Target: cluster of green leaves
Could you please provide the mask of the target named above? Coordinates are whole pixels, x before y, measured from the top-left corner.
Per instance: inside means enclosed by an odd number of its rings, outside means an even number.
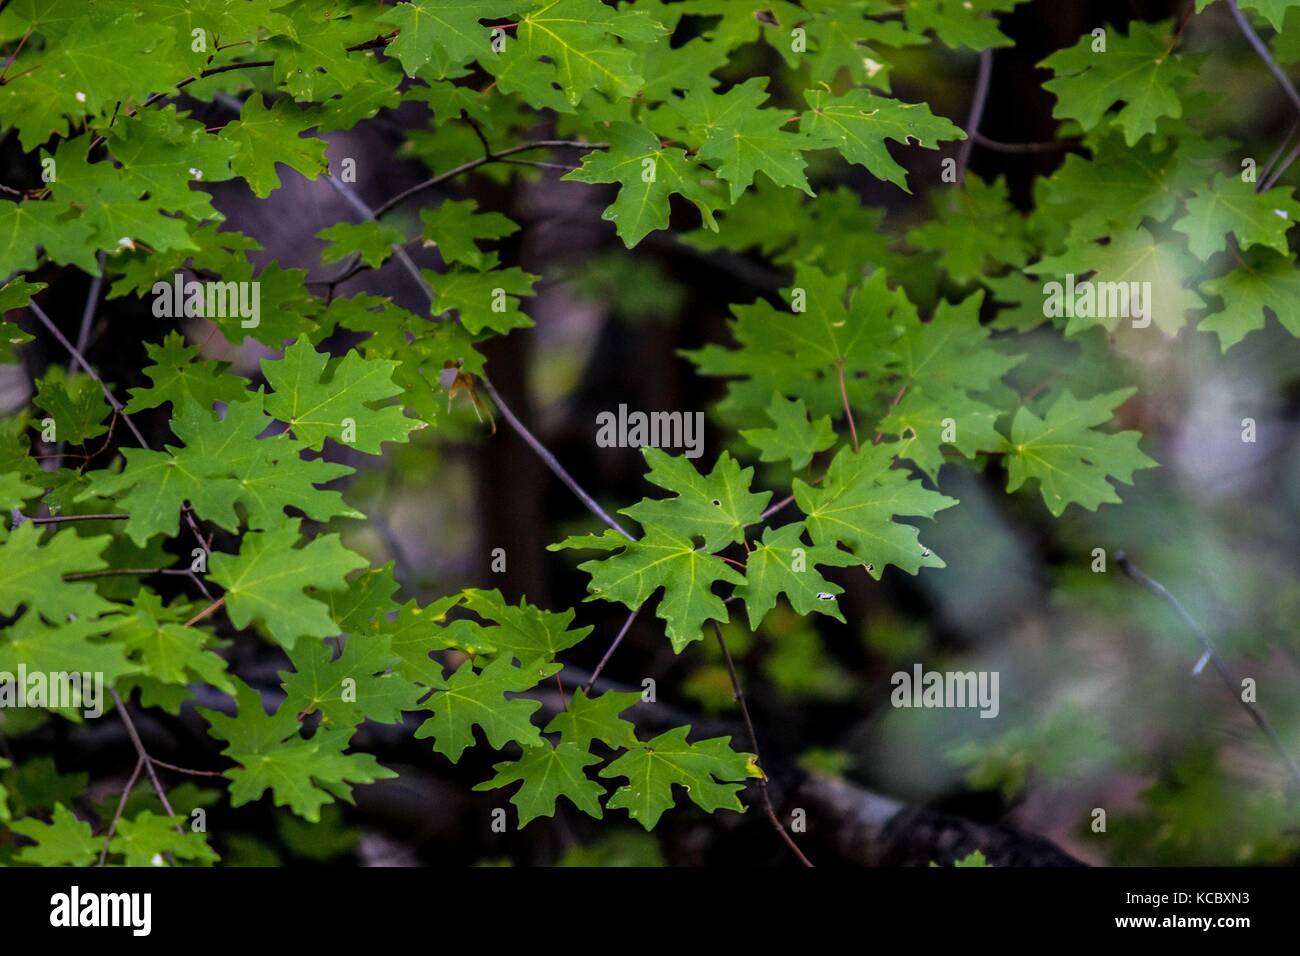
[[[643,533],[572,536],[552,547],[605,552],[585,563],[591,598],[639,609],[654,597],[670,645],[679,654],[740,605],[753,630],[779,605],[840,620],[839,586],[817,569],[861,567],[871,576],[945,566],[907,522],[958,504],[935,487],[942,466],[1003,464],[1010,492],[1032,481],[1052,514],[1119,501],[1115,486],[1154,464],[1110,419],[1132,390],[1101,389],[1069,370],[1026,384],[1020,335],[1062,335],[1096,352],[1117,318],[1045,318],[1040,284],[1068,273],[1103,281],[1150,281],[1156,329],[1173,336],[1193,315],[1228,348],[1273,316],[1300,335],[1300,295],[1288,236],[1300,202],[1240,176],[1233,145],[1196,124],[1195,63],[1170,22],[1101,29],[1044,61],[1062,130],[1081,146],[1036,187],[1032,211],[1013,209],[1006,184],[974,176],[933,190],[934,217],[897,230],[846,187],[813,189],[820,169],[853,167],[907,192],[903,154],[966,138],[953,122],[892,94],[891,75],[907,49],[935,43],[970,53],[1011,45],[996,19],[1026,0],[811,0],[757,4],[730,0],[412,0],[387,6],[366,1],[12,0],[0,13],[0,39],[7,47],[0,122],[19,142],[34,186],[0,202],[0,357],[11,362],[32,336],[16,321],[63,269],[108,277],[110,299],[147,301],[175,278],[259,284],[261,321],[250,329],[238,314],[208,317],[235,345],[248,336],[275,352],[253,381],[208,358],[172,324],[145,346],[147,386],[131,388],[124,415],[168,406],[172,440],[158,448],[133,447],[98,383],[68,364],[37,381],[32,407],[0,423],[0,543],[0,670],[94,670],[145,705],[175,714],[200,683],[234,697],[233,713],[203,710],[228,762],[229,799],[235,807],[264,797],[313,822],[327,805],[394,773],[351,745],[360,726],[423,717],[415,735],[453,763],[478,742],[519,751],[480,788],[513,787],[520,825],[553,813],[559,796],[594,817],[619,808],[650,829],[683,791],[702,810],[741,809],[737,794],[761,770],[725,738],[691,741],[684,725],[645,739],[625,717],[638,695],[576,691],[544,727],[530,693],[590,631],[573,619],[472,588],[428,604],[399,603],[391,566],[377,568],[340,535],[364,516],[346,498],[354,463],[413,440],[485,366],[482,342],[533,325],[521,306],[538,281],[495,248],[520,226],[466,198],[422,209],[416,236],[396,212],[323,228],[322,276],[258,259],[260,242],[225,225],[207,184],[239,180],[261,199],[283,186],[286,168],[309,179],[332,174],[324,138],[410,100],[428,106],[428,128],[410,131],[401,153],[440,174],[533,175],[497,162],[499,151],[529,145],[541,115],[581,158],[564,180],[615,187],[604,217],[629,249],[678,218],[694,247],[756,253],[794,275],[780,298],[733,306],[732,347],[711,344],[687,354],[701,374],[728,379],[716,414],[737,438],[705,474],[684,458],[647,450],[647,481],[669,493],[624,508]],[[0,787],[0,821],[28,840],[0,852],[19,863],[89,863],[106,835],[72,811],[78,793],[56,787],[35,803],[14,782]],[[115,862],[213,862],[215,851],[154,806],[120,819],[107,849]],[[439,251],[439,268],[423,270],[431,308],[421,315],[380,296],[334,294],[358,270],[386,268],[415,239]],[[260,635],[291,661],[280,688],[254,688],[230,672],[223,648]],[[197,589],[166,602],[148,578],[87,572],[169,567]],[[1242,2],[1279,30],[1272,43],[1284,63],[1300,57],[1282,27],[1290,2]],[[126,519],[33,523],[39,511],[58,518],[119,513]],[[771,75],[735,68],[766,46]],[[744,461],[792,498],[776,505]],[[340,332],[359,344],[336,356],[326,346]],[[203,529],[233,544],[212,552]],[[46,716],[14,718],[17,733]]]

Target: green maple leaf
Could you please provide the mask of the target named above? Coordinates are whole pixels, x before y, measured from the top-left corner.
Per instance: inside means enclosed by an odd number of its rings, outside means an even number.
[[[791,304],[791,311],[780,311],[764,300],[731,308],[737,319],[735,336],[743,346],[781,355],[781,362],[792,368],[828,372],[843,364],[846,368],[863,369],[883,364],[892,354],[887,347],[900,333],[899,321],[916,313],[903,292],[888,289],[883,271],[876,273],[846,295],[848,280],[844,275],[827,275],[815,266],[797,262],[793,286],[782,294]]]
[[[511,44],[508,39],[502,53],[480,59],[479,65],[494,77],[495,89],[507,94],[516,94],[533,109],[548,109],[560,114],[572,114],[576,112],[575,105],[557,81],[556,68],[551,62],[529,54],[519,43]]]
[[[482,653],[490,653],[494,648],[482,643],[469,644],[459,643],[444,625],[446,614],[461,603],[463,595],[458,593],[441,599],[422,608],[414,599],[402,607],[391,621],[376,622],[378,631],[391,638],[391,647],[398,660],[393,668],[402,676],[431,688],[446,688],[443,665],[431,658],[431,652],[454,649],[472,657]]]
[[[347,506],[339,493],[314,487],[351,473],[353,469],[336,463],[299,457],[301,446],[286,434],[264,439],[257,438],[271,422],[263,412],[263,394],[243,392],[245,399],[230,403],[222,420],[193,402],[184,402],[171,425],[185,447],[166,446],[165,453],[133,448],[124,450],[127,465],[121,473],[94,472],[79,500],[111,496],[130,490],[120,501],[130,514],[125,530],[139,546],[159,531],[174,537],[178,528],[180,507],[188,501],[200,515],[233,532],[238,526],[234,503],[244,504],[250,529],[268,528],[283,518],[285,506],[297,507],[315,520],[324,521],[336,516],[365,517]]]
[[[275,165],[282,162],[311,180],[328,171],[325,140],[312,137],[302,138],[300,134],[318,123],[315,114],[300,110],[290,99],[277,100],[271,109],[267,109],[261,94],[255,92],[244,102],[239,119],[231,122],[222,131],[220,136],[233,142],[235,147],[231,170],[245,179],[256,196],[263,199],[282,184]]]
[[[682,149],[665,147],[653,132],[631,123],[617,122],[610,126],[607,151],[588,151],[579,168],[566,173],[563,179],[591,183],[620,183],[618,197],[605,211],[602,218],[615,223],[617,233],[629,249],[651,232],[667,228],[669,223],[669,197],[676,192],[694,204],[709,227],[717,229],[711,212],[718,204],[714,194],[705,186],[708,171],[690,160]]]
[[[635,51],[610,40],[611,35],[635,41],[650,42],[661,38],[665,31],[647,12],[629,9],[617,11],[597,0],[550,0],[520,16],[515,57],[545,58],[553,64],[555,77],[570,104],[577,105],[591,90],[599,90],[614,98],[628,97],[637,93],[644,80],[633,71]]]
[[[871,85],[889,91],[890,64],[878,50],[878,46],[897,48],[927,44],[927,39],[907,30],[900,21],[864,19],[863,4],[827,3],[821,9],[809,8],[815,15],[803,25],[812,43],[813,67],[811,75],[814,81],[833,84],[840,70],[846,71],[856,85]]]
[[[30,817],[13,821],[9,826],[13,831],[36,841],[36,846],[23,847],[16,855],[17,862],[45,866],[88,866],[96,860],[102,846],[102,838],[95,837],[89,824],[79,820],[60,802],[53,806],[52,820],[48,823]]]
[[[236,147],[231,141],[209,133],[204,124],[179,113],[173,105],[161,110],[143,111],[112,126],[108,146],[117,165],[115,180],[127,180],[135,196],[148,195],[149,201],[161,210],[183,213],[197,220],[221,218],[212,207],[208,192],[190,189],[191,184],[225,181],[235,176],[231,167]],[[59,144],[59,183],[85,166],[79,153],[69,151]]]
[[[111,686],[119,677],[138,671],[139,667],[129,660],[117,639],[103,640],[101,636],[122,624],[120,618],[78,619],[55,626],[45,624],[38,613],[27,613],[6,630],[4,639],[0,640],[0,670],[14,675],[22,665],[31,672],[54,673],[101,673],[106,686]],[[70,708],[58,708],[59,712],[71,717],[86,704],[84,700]]]
[[[331,243],[321,253],[322,262],[336,262],[356,255],[371,268],[377,268],[393,255],[394,247],[403,245],[406,237],[399,229],[370,220],[360,223],[339,222],[316,233],[316,237]]]
[[[618,716],[641,701],[641,695],[633,692],[606,691],[595,698],[588,697],[584,688],[578,688],[570,699],[566,708],[555,715],[545,729],[545,733],[558,733],[563,743],[586,751],[593,740],[598,740],[615,750],[638,745],[634,724]]]
[[[815,611],[844,621],[834,597],[844,589],[824,579],[816,569],[816,565],[844,567],[862,564],[861,560],[834,546],[806,544],[803,539],[804,523],[796,522],[777,529],[766,528],[761,541],[752,546],[746,558],[745,582],[737,587],[737,592],[745,602],[751,630],[757,630],[764,617],[776,605],[779,594],[785,594],[795,612],[805,616]]]
[[[668,104],[654,114],[673,118],[677,126],[685,132],[688,142],[699,145],[698,157],[710,162],[730,187],[730,198],[733,205],[754,180],[755,172],[762,171],[777,185],[796,187],[809,195],[813,194],[804,172],[806,164],[799,150],[812,147],[808,137],[789,128],[791,117],[787,111],[759,108],[771,95],[766,91],[768,77],[754,77],[720,95],[702,86],[691,90],[683,100]]]
[[[702,537],[704,551],[715,552],[744,539],[744,527],[757,521],[771,496],[770,492],[753,493],[749,489],[753,476],[753,468],[742,468],[726,451],[722,453],[708,476],[701,475],[685,456],[672,456],[657,448],[644,447],[642,453],[650,469],[645,476],[647,481],[666,490],[676,492],[676,497],[661,499],[646,499],[621,511],[648,528],[664,530],[683,538]]]
[[[729,61],[725,45],[697,36],[678,48],[660,41],[642,44],[633,67],[635,73],[646,79],[641,95],[644,100],[652,102],[669,99],[674,91],[716,86],[717,82],[710,75]]]
[[[477,244],[477,240],[500,239],[516,233],[520,227],[505,216],[497,212],[478,213],[476,200],[469,199],[460,201],[446,200],[433,210],[425,209],[420,211],[425,241],[436,246],[444,262],[448,264],[461,263],[478,270],[490,269],[497,264],[497,254],[482,251]]]
[[[189,234],[196,249],[170,250],[149,254],[142,250],[129,251],[118,255],[116,264],[123,274],[112,286],[108,298],[118,298],[132,292],[139,296],[152,295],[155,284],[161,280],[174,285],[174,274],[187,266],[231,280],[250,280],[253,276],[253,268],[246,253],[262,250],[261,243],[236,231],[219,229],[221,223],[211,222],[196,226]]]
[[[400,394],[402,389],[392,381],[397,362],[380,359],[366,359],[352,349],[334,367],[329,377],[325,374],[329,356],[316,350],[305,336],[284,350],[282,359],[261,361],[263,374],[275,390],[266,400],[266,411],[285,423],[306,447],[319,451],[327,437],[368,454],[380,454],[383,441],[406,442],[410,432],[423,427],[423,422],[405,417],[400,406],[388,405],[375,409],[374,404]],[[347,440],[349,421],[355,430],[355,440]]]
[[[625,777],[629,783],[618,788],[607,801],[606,808],[623,808],[647,830],[653,829],[661,815],[675,804],[674,786],[683,787],[696,805],[710,813],[723,809],[744,812],[737,796],[747,778],[759,773],[753,767],[754,755],[732,751],[729,737],[713,738],[692,743],[686,741],[691,727],[684,726],[670,730],[627,752],[599,772],[602,777]]]
[[[887,141],[936,149],[939,140],[964,140],[965,134],[947,119],[934,116],[925,104],[911,104],[890,98],[877,96],[864,90],[851,90],[838,98],[823,90],[808,90],[804,95],[809,107],[802,115],[800,126],[809,139],[809,148],[833,148],[838,150],[848,162],[861,165],[878,178],[893,183],[907,193],[906,172],[890,155],[885,145]]]
[[[1011,206],[1007,183],[999,178],[988,184],[972,173],[967,173],[964,184],[959,188],[945,190],[935,193],[936,218],[908,232],[908,241],[922,250],[939,253],[941,264],[955,282],[965,283],[982,275],[989,261],[1019,268],[1026,263],[1031,248],[1022,221]]]
[[[702,637],[702,628],[708,619],[726,623],[729,619],[726,606],[711,590],[717,581],[739,584],[744,579],[723,561],[696,547],[689,538],[658,528],[653,528],[640,541],[630,541],[612,530],[601,536],[572,537],[547,548],[553,550],[572,548],[607,550],[622,548],[622,552],[611,557],[584,562],[578,566],[591,576],[588,600],[605,600],[621,603],[630,609],[638,608],[662,587],[664,592],[655,613],[667,624],[666,633],[676,653]]]
[[[687,0],[682,4],[663,5],[665,15],[670,15],[679,6],[681,13],[699,17],[717,18],[717,22],[708,28],[703,34],[728,52],[741,45],[767,38],[773,47],[787,56],[787,62],[795,55],[786,53],[790,28],[807,18],[808,11],[784,0],[749,0]]]
[[[373,21],[373,9],[343,6],[339,9],[320,8],[311,4],[302,4],[289,9],[297,15],[284,36],[271,36],[265,48],[275,56],[272,71],[275,83],[298,100],[324,101],[335,95],[346,95],[359,86],[363,87],[379,73],[365,52],[348,49],[385,31]]]
[[[1012,420],[1010,437],[1005,443],[1009,493],[1018,490],[1029,478],[1037,479],[1044,502],[1054,517],[1059,517],[1072,502],[1094,512],[1101,503],[1120,503],[1109,477],[1131,485],[1134,471],[1157,465],[1137,447],[1141,436],[1137,431],[1102,433],[1093,428],[1110,420],[1115,409],[1137,391],[1130,387],[1079,401],[1067,389],[1056,400],[1042,419],[1023,406]]]
[[[533,286],[539,277],[516,267],[494,269],[484,272],[458,266],[445,273],[421,270],[432,290],[434,314],[454,311],[463,327],[474,336],[486,330],[504,334],[516,328],[532,327],[533,321],[519,309],[519,296],[533,296]]]
[[[452,75],[471,60],[494,57],[491,45],[491,30],[479,21],[486,19],[496,19],[510,16],[530,5],[530,0],[415,0],[409,3],[400,3],[387,10],[377,21],[399,27],[400,33],[387,47],[388,52],[399,59],[405,71],[412,77],[431,63],[439,72]]]
[[[481,653],[502,654],[521,660],[552,660],[561,652],[581,642],[592,631],[591,627],[570,629],[576,613],[572,610],[556,613],[541,610],[522,600],[516,607],[507,603],[499,591],[468,588],[463,591],[462,605],[482,618],[496,623],[489,628],[469,619],[456,620],[446,628],[447,639],[458,645],[492,649]]]
[[[890,563],[914,575],[923,567],[945,567],[941,558],[919,544],[917,528],[892,520],[897,516],[933,517],[934,513],[957,504],[957,500],[928,489],[905,471],[893,468],[894,450],[887,445],[863,447],[859,453],[843,447],[837,454],[819,488],[797,479],[792,483],[796,501],[807,517],[805,521],[813,541],[820,545],[844,544],[877,580]]]
[[[1130,22],[1128,36],[1107,30],[1105,52],[1093,50],[1096,40],[1091,34],[1084,35],[1075,46],[1056,51],[1038,65],[1054,72],[1055,78],[1044,83],[1043,88],[1057,95],[1054,117],[1075,120],[1087,131],[1095,128],[1115,102],[1125,103],[1114,118],[1124,131],[1125,144],[1131,147],[1147,134],[1155,133],[1157,119],[1182,117],[1181,86],[1197,72],[1188,57],[1173,53],[1173,23],[1169,20],[1151,23],[1135,20]]]
[[[229,473],[237,477],[240,487],[238,501],[245,508],[247,528],[254,530],[270,528],[283,519],[285,507],[295,507],[314,521],[325,522],[335,517],[362,519],[365,515],[349,506],[339,492],[314,487],[354,472],[351,467],[319,458],[302,458],[299,454],[299,446],[285,434],[246,446],[251,453],[230,464]]]
[[[222,774],[231,781],[231,805],[235,808],[259,799],[268,789],[272,791],[275,806],[288,806],[293,812],[315,823],[319,820],[320,808],[337,798],[351,801],[351,785],[396,777],[395,773],[381,766],[368,754],[344,754],[348,741],[348,733],[320,728],[310,740],[299,736],[299,722],[293,709],[282,705],[273,715],[266,712],[259,692],[236,679],[236,717],[200,707],[199,712],[210,724],[209,734],[229,744],[222,752],[238,765]]]
[[[789,400],[774,393],[767,413],[775,428],[741,429],[739,435],[760,451],[760,462],[774,462],[788,460],[795,471],[804,468],[815,453],[828,449],[837,441],[828,415],[811,421],[806,406],[801,399]]]
[[[168,857],[203,864],[213,864],[219,861],[219,856],[208,846],[205,833],[192,831],[183,825],[188,821],[182,816],[165,816],[142,810],[131,819],[121,818],[109,847],[110,853],[123,856],[122,865],[130,867],[162,866]],[[182,825],[182,832],[177,831],[177,824]]]
[[[351,580],[346,590],[327,593],[324,598],[341,634],[353,635],[377,632],[387,621],[387,614],[399,612],[400,606],[392,599],[400,587],[395,578],[395,562],[391,561],[381,567],[364,568]]]
[[[1252,331],[1264,327],[1266,313],[1270,312],[1293,335],[1300,337],[1300,275],[1293,256],[1278,256],[1270,252],[1251,255],[1244,265],[1221,277],[1202,283],[1200,289],[1208,295],[1223,299],[1223,309],[1211,313],[1197,326],[1198,330],[1213,332],[1219,336],[1221,347],[1225,352]]]
[[[554,816],[557,799],[564,796],[575,806],[589,815],[599,819],[602,815],[600,799],[606,792],[603,787],[586,776],[584,768],[602,762],[599,758],[588,753],[571,743],[561,743],[554,747],[547,744],[526,749],[521,760],[494,764],[495,777],[473,787],[476,791],[496,789],[518,782],[523,784],[510,801],[518,808],[520,830],[535,818]]]
[[[60,368],[52,367],[44,378],[36,381],[37,393],[33,400],[34,404],[49,413],[55,424],[57,440],[77,445],[107,432],[109,427],[103,423],[111,411],[100,385],[87,376],[70,377]]]
[[[162,344],[145,343],[145,348],[152,364],[143,369],[144,374],[153,382],[152,386],[131,388],[124,412],[131,414],[170,402],[174,414],[190,401],[210,410],[215,402],[232,403],[246,397],[246,379],[229,371],[229,362],[196,361],[199,347],[187,344],[183,335],[174,331],[167,334]]]
[[[63,621],[72,615],[78,619],[95,617],[109,609],[109,603],[98,595],[93,583],[84,581],[64,582],[63,574],[103,569],[109,565],[101,555],[111,539],[107,534],[83,538],[70,529],[58,531],[43,540],[41,531],[32,522],[25,522],[8,532],[0,528],[0,615],[14,615],[19,605],[25,605],[29,611],[38,611],[51,621]]]
[[[45,493],[43,488],[25,483],[21,475],[10,473],[0,474],[0,509],[6,510],[23,508],[26,500]]]
[[[51,260],[62,264],[75,263],[90,271],[97,271],[94,254],[88,248],[88,241],[95,231],[94,225],[79,218],[67,219],[61,218],[67,211],[66,204],[30,199],[20,203],[0,199],[0,271],[7,275],[16,271],[35,269],[38,262],[38,251],[42,248]]]
[[[427,690],[391,670],[399,660],[393,652],[389,634],[366,634],[349,638],[339,656],[335,656],[333,647],[320,641],[300,642],[289,655],[295,671],[281,674],[287,705],[303,715],[319,711],[325,726],[353,729],[366,719],[387,724],[400,723],[403,711],[413,710]]]
[[[188,604],[165,608],[159,597],[146,590],[140,592],[133,602],[134,616],[113,631],[113,642],[121,647],[145,676],[167,684],[187,685],[197,679],[229,693],[233,693],[225,661],[211,649],[221,644],[209,632],[195,627],[187,627],[182,622],[192,615],[194,609]]]
[[[1010,11],[1027,0],[910,0],[903,9],[908,28],[914,32],[932,31],[946,45],[953,48],[965,47],[977,51],[1013,45],[1011,39],[1001,32],[996,19],[991,14]]]
[[[898,457],[909,459],[934,481],[944,461],[943,446],[951,446],[968,458],[975,458],[979,452],[991,452],[1001,450],[1003,438],[994,425],[1002,414],[1001,410],[956,391],[947,394],[941,399],[932,398],[922,390],[908,392],[880,425],[880,431],[886,435],[898,436],[898,441],[892,446]]]
[[[1259,244],[1285,255],[1288,251],[1287,233],[1300,213],[1300,203],[1293,199],[1291,189],[1280,187],[1257,193],[1254,184],[1242,181],[1240,177],[1219,174],[1207,189],[1198,190],[1187,202],[1186,214],[1174,223],[1174,229],[1188,236],[1190,251],[1204,262],[1215,253],[1227,248],[1227,234],[1232,233],[1243,250]]]
[[[1009,356],[991,347],[989,330],[978,322],[984,295],[980,290],[956,304],[941,300],[930,322],[905,322],[903,335],[891,345],[899,357],[899,368],[909,389],[917,389],[938,400],[946,400],[954,393],[980,392],[989,388],[1023,360],[1023,356]]]
[[[1108,244],[1089,243],[1079,247],[1071,247],[1059,255],[1046,257],[1027,267],[1027,272],[1041,276],[1051,276],[1063,281],[1069,273],[1079,278],[1091,273],[1090,281],[1095,287],[1101,283],[1150,283],[1150,294],[1146,296],[1146,305],[1156,326],[1169,335],[1174,335],[1185,325],[1187,313],[1206,307],[1204,301],[1187,283],[1199,270],[1195,260],[1177,244],[1157,240],[1145,227],[1112,237]],[[1085,329],[1099,325],[1112,332],[1124,317],[1118,314],[1099,315],[1100,308],[1094,307],[1089,314],[1069,315],[1064,334],[1071,336]]]
[[[1132,147],[1124,146],[1118,134],[1110,134],[1093,147],[1091,160],[1072,152],[1047,182],[1043,200],[1051,206],[1066,207],[1070,222],[1070,238],[1077,241],[1094,240],[1131,231],[1148,218],[1161,222],[1167,220],[1190,189],[1203,180],[1203,174],[1181,149],[1158,149],[1153,141],[1145,141]]]
[[[343,547],[337,534],[318,535],[302,548],[295,548],[300,536],[298,519],[289,519],[266,531],[248,532],[243,536],[237,556],[215,551],[210,559],[211,579],[226,589],[226,613],[237,628],[245,628],[254,620],[260,621],[272,638],[287,650],[292,650],[299,636],[320,637],[333,636],[337,631],[326,606],[305,593],[305,589],[338,590],[347,585],[346,573],[366,565],[365,558]]]
[[[540,701],[517,698],[506,698],[504,694],[526,691],[561,669],[561,664],[532,661],[516,667],[509,656],[501,656],[486,665],[481,672],[475,672],[472,661],[466,660],[446,683],[446,688],[436,692],[424,706],[433,713],[414,734],[416,738],[434,737],[434,750],[447,756],[453,763],[458,762],[465,749],[474,744],[473,727],[480,725],[491,747],[500,749],[512,741],[528,748],[545,746],[545,742],[530,716],[541,707]]]
[[[75,125],[109,116],[120,101],[140,103],[152,92],[167,90],[184,77],[177,74],[169,52],[174,41],[172,33],[138,9],[121,9],[106,5],[81,9],[66,31],[45,39],[46,43],[27,45],[24,56],[16,56],[8,78],[7,122],[19,127],[22,149],[32,151],[52,135],[68,136],[70,119]]]
[[[14,324],[3,320],[3,316],[12,311],[29,306],[34,295],[46,287],[45,283],[30,283],[20,276],[0,286],[0,363],[7,364],[19,361],[18,348],[31,341],[33,337]]]
[[[1000,450],[1003,439],[994,426],[1002,412],[974,396],[995,387],[1002,377],[1025,358],[1007,355],[992,344],[989,329],[979,323],[983,292],[974,293],[955,305],[942,299],[929,323],[917,321],[905,324],[903,335],[891,345],[899,357],[896,369],[901,375],[898,399],[878,427],[881,434],[898,437],[893,453],[910,459],[934,480],[943,461],[943,446],[949,445],[971,459],[979,452]]]

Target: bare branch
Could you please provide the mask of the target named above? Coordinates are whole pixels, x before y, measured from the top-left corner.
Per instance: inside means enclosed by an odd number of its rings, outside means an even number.
[[[738,705],[750,739],[750,744],[761,774],[758,778],[760,801],[765,814],[783,840],[804,866],[813,867],[812,863],[800,849],[780,820],[772,804],[768,790],[766,774],[762,770],[762,763],[754,727],[735,667],[733,660],[718,622],[714,619],[711,623],[724,658],[733,690],[734,697]]]
[[[1272,74],[1297,110],[1300,110],[1300,95],[1295,86],[1273,59],[1269,50],[1252,27],[1238,6],[1236,0],[1226,0],[1227,5],[1239,28],[1256,53]]]
[[[630,541],[638,540],[599,505],[591,495],[584,490],[556,458],[527,428],[503,400],[489,379],[480,373],[479,378],[488,394],[511,426],[547,466],[579,499],[587,509],[604,523]]]
[[[593,686],[600,676],[604,668],[620,644],[638,615],[640,606],[630,612],[624,623],[593,671],[590,677],[584,686],[584,691],[589,694]]]
[[[979,60],[979,68],[969,116],[965,129],[967,138],[960,144],[957,162],[957,182],[963,184],[966,171],[987,101],[993,64],[993,53],[991,49],[981,52]]]
[[[1168,602],[1201,643],[1203,650],[1202,661],[1211,665],[1230,694],[1246,711],[1282,759],[1298,786],[1300,784],[1300,768],[1278,735],[1257,704],[1244,699],[1241,694],[1241,685],[1231,676],[1207,633],[1165,586],[1138,568],[1124,552],[1118,552],[1116,561],[1121,570],[1136,583]]]
[[[176,815],[164,789],[154,769],[153,764],[122,698],[116,689],[110,689],[110,693],[126,728],[133,745],[150,778],[154,790],[167,816],[172,818]],[[185,833],[179,822],[175,827],[178,833]]]
[[[99,867],[105,866],[110,846],[120,820],[124,812],[129,796],[145,766],[147,758],[142,756],[137,759],[136,764],[123,789],[114,814],[107,829],[98,862]]]

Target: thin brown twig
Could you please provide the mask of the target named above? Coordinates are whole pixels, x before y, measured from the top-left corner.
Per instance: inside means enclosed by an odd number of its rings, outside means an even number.
[[[971,137],[975,144],[995,152],[1010,154],[1030,154],[1060,152],[1076,148],[1082,143],[1081,139],[1075,137],[1059,140],[1017,143],[1010,143],[994,140],[977,131]]]
[[[61,576],[64,581],[75,581],[117,576],[144,576],[156,574],[188,576],[191,572],[187,569],[163,568],[111,568],[93,571],[68,573]]]
[[[167,816],[172,818],[176,815],[164,789],[153,767],[152,761],[124,702],[117,689],[110,689],[110,693],[126,728],[133,745],[150,778],[152,786]],[[175,826],[178,833],[185,833],[178,822]]]
[[[532,433],[506,404],[485,374],[479,374],[479,378],[489,396],[515,431],[543,461],[554,474],[575,494],[588,510],[611,528],[632,542],[638,540],[601,507],[590,494],[585,491],[557,459]]]
[[[123,814],[130,794],[137,782],[146,762],[146,757],[138,757],[137,762],[122,792],[115,811],[105,835],[98,862],[99,867],[105,866],[111,842],[114,836],[119,822]]]
[[[724,658],[733,690],[733,694],[739,708],[750,739],[750,745],[759,769],[758,784],[761,804],[765,814],[786,844],[805,867],[813,867],[812,863],[795,842],[779,818],[772,804],[768,790],[766,773],[762,770],[762,762],[754,726],[732,657],[718,622],[714,619],[711,623]]]
[[[608,662],[630,629],[640,610],[640,605],[629,613],[622,626],[593,671],[589,679],[584,686],[584,692],[589,694],[593,686],[600,676]]]
[[[130,515],[122,513],[104,513],[102,514],[59,515],[32,517],[25,517],[25,520],[30,521],[35,524],[49,524],[67,522],[102,520],[110,521],[119,520],[129,520]]]
[[[434,176],[399,193],[382,204],[374,210],[375,217],[380,217],[413,196],[466,172],[483,165],[518,153],[540,148],[571,148],[601,150],[608,149],[608,143],[592,143],[570,140],[537,140],[498,150],[460,165],[443,173]]]
[[[189,768],[169,763],[150,756],[149,760],[155,765],[176,772],[188,775],[195,776],[219,778],[224,776],[224,773],[220,771],[208,771]]]
[[[993,51],[989,48],[980,54],[978,72],[969,117],[965,128],[966,138],[959,147],[957,163],[957,183],[963,183],[975,140],[987,102],[993,65]]]
[[[854,418],[847,392],[844,369],[844,361],[837,362],[839,386],[845,412],[850,429],[853,448],[855,453],[859,451],[859,442]]]
[[[197,613],[191,618],[185,622],[184,627],[192,626],[210,615],[225,605],[226,599],[222,596]]]

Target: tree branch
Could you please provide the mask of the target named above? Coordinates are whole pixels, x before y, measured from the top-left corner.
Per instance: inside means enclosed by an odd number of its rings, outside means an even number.
[[[630,629],[640,610],[640,605],[631,611],[622,626],[583,687],[585,693],[589,694],[593,686],[599,678],[604,668]]]
[[[142,756],[137,759],[136,764],[124,787],[113,816],[107,829],[98,862],[99,867],[105,866],[110,846],[120,820],[124,812],[129,796],[145,766],[147,758]]]
[[[719,624],[715,619],[711,623],[724,658],[733,690],[734,698],[739,706],[750,740],[750,744],[759,768],[758,787],[763,811],[786,844],[805,867],[813,867],[812,863],[800,849],[782,823],[773,807],[768,790],[766,773],[762,770],[762,761],[753,724],[733,660]]]
[[[1164,585],[1152,578],[1134,564],[1124,551],[1116,554],[1116,561],[1121,570],[1136,583],[1168,602],[1201,643],[1203,654],[1197,670],[1207,662],[1211,665],[1229,693],[1245,710],[1281,758],[1298,786],[1300,786],[1300,768],[1272,726],[1258,706],[1242,697],[1240,684],[1230,674],[1206,632]]]
[[[1255,52],[1267,67],[1298,111],[1300,111],[1300,95],[1295,86],[1273,59],[1269,50],[1252,27],[1238,6],[1236,0],[1226,0],[1227,5],[1239,28]]]
[[[967,138],[960,144],[957,163],[957,182],[963,183],[971,154],[986,105],[990,85],[993,60],[993,53],[991,49],[981,52],[979,60],[979,68],[969,116],[965,130]]]
[[[971,136],[971,140],[982,147],[992,151],[1008,154],[1029,154],[1048,153],[1066,151],[1078,147],[1082,141],[1078,138],[1071,138],[1041,142],[1009,143],[993,140],[976,130]]]
[[[64,515],[33,517],[24,516],[24,520],[30,521],[35,524],[43,524],[98,520],[128,520],[131,515],[115,513],[106,513],[102,514]]]
[[[601,507],[590,494],[586,492],[556,458],[527,428],[504,401],[486,375],[480,373],[479,378],[489,396],[510,425],[556,476],[568,487],[590,512],[611,528],[630,541],[637,541],[636,537],[631,534]]]
[[[123,700],[116,689],[110,689],[110,693],[126,728],[133,745],[150,778],[152,786],[167,816],[172,818],[176,815],[168,799],[166,792],[153,767],[153,763],[143,743]],[[184,834],[184,830],[178,822],[175,826],[178,833]]]
[[[608,143],[592,143],[570,140],[537,140],[490,152],[474,160],[469,161],[443,173],[434,176],[399,193],[374,210],[374,215],[378,218],[413,196],[466,172],[488,163],[529,150],[541,148],[566,148],[608,150]]]

